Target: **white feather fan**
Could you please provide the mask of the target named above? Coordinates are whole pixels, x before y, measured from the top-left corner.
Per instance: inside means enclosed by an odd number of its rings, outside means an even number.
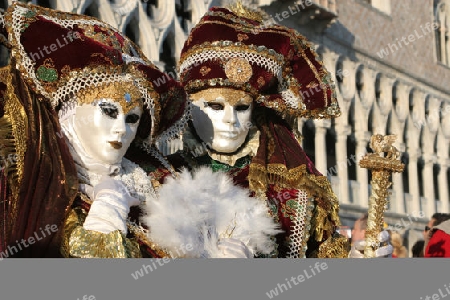
[[[201,167],[193,172],[193,176],[188,170],[183,170],[177,179],[170,178],[161,186],[157,192],[158,199],[153,199],[144,204],[143,209],[146,213],[141,221],[149,227],[148,238],[172,253],[176,253],[183,246],[192,245],[193,250],[186,254],[187,257],[220,257],[221,253],[217,247],[217,241],[221,238],[230,238],[237,239],[244,243],[253,253],[257,252],[268,254],[274,250],[274,242],[270,237],[280,232],[279,227],[268,213],[268,208],[263,201],[249,196],[249,192],[245,189],[234,185],[230,177],[222,172],[213,172],[209,167]]]

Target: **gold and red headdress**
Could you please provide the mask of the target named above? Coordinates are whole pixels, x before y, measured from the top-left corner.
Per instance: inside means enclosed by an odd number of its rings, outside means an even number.
[[[70,101],[90,101],[88,95],[94,96],[106,92],[116,100],[128,102],[142,101],[151,120],[152,126],[151,135],[147,132],[145,144],[150,147],[151,141],[171,138],[177,135],[187,122],[187,118],[183,118],[188,109],[187,97],[180,84],[161,71],[145,57],[136,45],[111,26],[95,18],[43,8],[38,6],[16,3],[9,7],[4,17],[5,26],[9,37],[8,42],[12,50],[12,58],[16,67],[21,73],[32,90],[43,97],[53,107],[63,113],[72,106]],[[125,92],[128,88],[130,92],[125,100]]]
[[[246,91],[251,94],[257,102],[282,114],[286,114],[297,117],[322,118],[329,118],[339,116],[340,112],[334,90],[334,86],[330,75],[311,46],[304,37],[294,30],[281,25],[271,24],[262,21],[262,16],[258,16],[257,12],[233,10],[213,6],[203,17],[190,33],[182,51],[179,64],[180,80],[188,93],[194,93],[202,89],[218,87],[229,87]]]

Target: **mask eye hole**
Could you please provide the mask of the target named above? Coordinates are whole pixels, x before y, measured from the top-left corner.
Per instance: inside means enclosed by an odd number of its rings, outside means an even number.
[[[208,107],[209,107],[213,110],[219,111],[217,110],[222,110],[224,109],[224,105],[220,103],[216,102],[207,102]]]
[[[134,124],[138,122],[140,118],[139,115],[132,113],[134,114],[128,114],[125,119],[126,124],[127,123]]]
[[[114,104],[106,102],[102,102],[98,104],[103,114],[113,119],[116,119],[118,115],[119,111],[117,107]]]
[[[250,106],[248,105],[239,105],[237,106],[236,107],[236,111],[244,111],[248,110]]]

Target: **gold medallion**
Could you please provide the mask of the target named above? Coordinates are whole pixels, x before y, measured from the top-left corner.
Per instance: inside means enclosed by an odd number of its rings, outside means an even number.
[[[232,82],[242,84],[248,81],[251,77],[253,73],[252,68],[250,64],[246,59],[242,58],[232,58],[226,63],[225,68],[225,73],[228,79]]]

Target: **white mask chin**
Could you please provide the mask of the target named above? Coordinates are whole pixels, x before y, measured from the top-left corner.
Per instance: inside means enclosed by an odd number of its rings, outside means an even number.
[[[251,96],[242,91],[228,88],[220,88],[201,91],[195,94],[191,95],[193,101],[192,114],[193,124],[196,131],[201,140],[209,146],[213,150],[219,153],[231,153],[235,152],[243,145],[252,126],[251,119],[251,115],[253,104],[253,100]]]
[[[138,105],[125,114],[120,104],[110,99],[102,99],[94,104],[84,104],[76,107],[73,119],[73,129],[81,145],[88,156],[95,161],[104,164],[117,164],[121,163],[122,159],[136,135],[137,130],[142,112],[142,110]]]

